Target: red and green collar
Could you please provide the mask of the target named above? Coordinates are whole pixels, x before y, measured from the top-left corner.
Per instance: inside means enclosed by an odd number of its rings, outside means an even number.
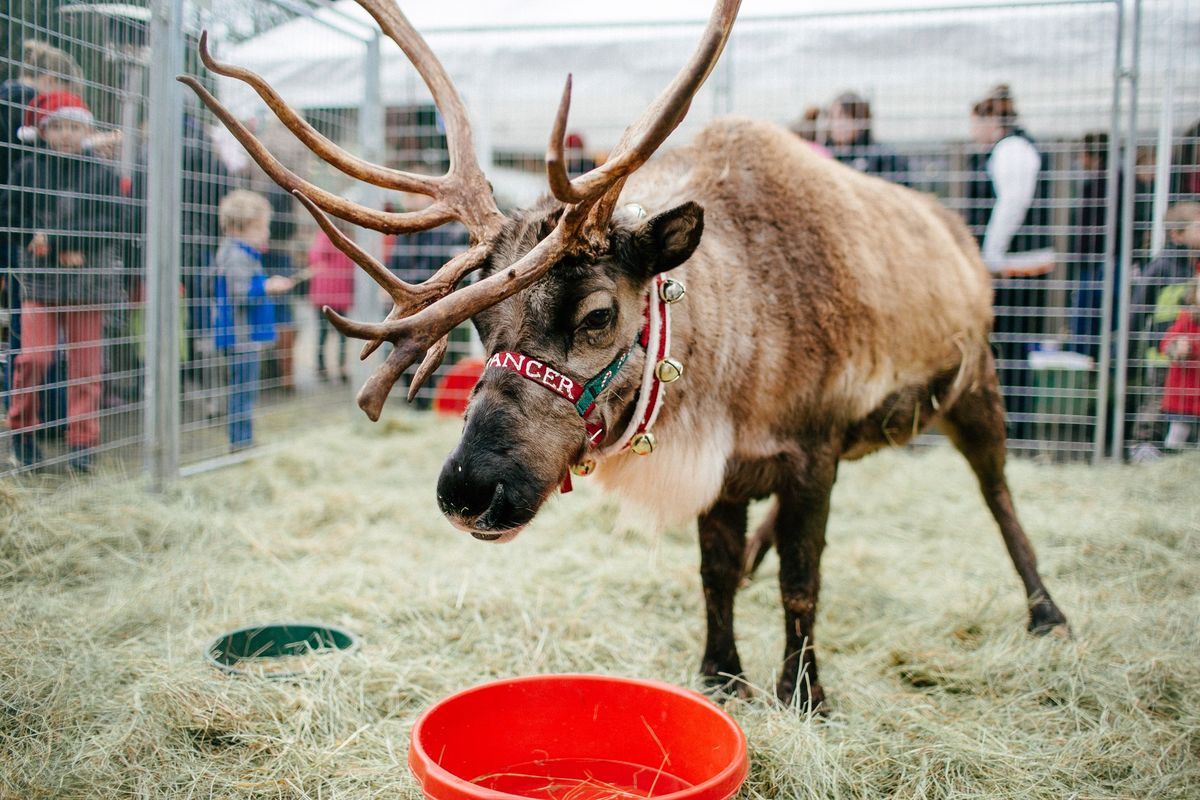
[[[571,401],[584,423],[589,451],[599,449],[607,433],[603,416],[595,412],[597,399],[612,383],[635,349],[640,346],[646,350],[645,366],[634,412],[628,427],[612,444],[599,450],[598,455],[603,458],[629,448],[639,455],[647,455],[653,451],[656,442],[650,429],[657,417],[665,392],[665,385],[682,376],[682,364],[669,356],[670,340],[670,305],[682,298],[685,292],[682,283],[658,275],[647,295],[643,327],[634,343],[617,355],[609,365],[586,382],[579,382],[539,360],[514,351],[499,351],[489,358],[486,366],[512,371]],[[570,470],[578,475],[589,475],[596,467],[596,459],[587,456]],[[562,491],[572,490],[569,472],[563,480]]]
[[[497,351],[487,362],[487,368],[496,367],[514,372],[550,390],[572,402],[586,425],[589,448],[595,448],[604,437],[605,429],[602,417],[597,416],[596,420],[590,420],[598,397],[611,383],[637,346],[637,341],[627,349],[623,351],[605,368],[585,383],[580,383],[533,357],[511,351]]]

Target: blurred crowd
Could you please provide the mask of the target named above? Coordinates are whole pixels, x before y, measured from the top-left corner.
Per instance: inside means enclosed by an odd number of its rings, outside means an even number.
[[[1196,288],[1200,251],[1200,122],[1183,131],[1170,157],[1167,213],[1157,220],[1151,198],[1161,175],[1153,148],[1138,152],[1132,229],[1118,224],[1118,241],[1109,242],[1110,146],[1106,132],[1089,133],[1071,147],[1069,170],[1052,169],[1047,149],[1024,127],[1013,92],[1002,84],[987,91],[968,110],[974,146],[955,150],[962,156],[945,200],[961,210],[996,281],[994,342],[1014,439],[1035,440],[1038,390],[1031,359],[1051,357],[1094,371],[1108,337],[1103,329],[1105,288],[1120,286],[1121,275],[1105,265],[1128,235],[1135,255],[1153,254],[1135,261],[1129,312],[1131,412],[1125,433],[1134,459],[1150,459],[1195,442],[1200,429],[1200,324]],[[59,435],[71,470],[88,472],[103,442],[105,418],[142,398],[144,257],[146,154],[139,145],[130,164],[116,158],[130,132],[104,125],[92,115],[81,70],[68,53],[40,42],[26,42],[20,73],[0,87],[0,289],[5,322],[0,357],[0,385],[13,457],[23,466],[39,465],[48,439]],[[323,306],[347,314],[356,303],[388,308],[384,296],[356,297],[355,264],[300,212],[293,197],[270,180],[223,129],[206,125],[193,107],[182,117],[182,381],[204,418],[221,419],[232,452],[254,445],[254,406],[262,385],[284,394],[295,391],[297,315],[314,328],[317,380],[333,384],[348,381],[347,344],[318,312]],[[874,137],[871,102],[855,92],[842,92],[825,107],[807,108],[792,130],[816,150],[854,169],[920,189],[929,189],[916,160]],[[423,281],[467,243],[462,229],[452,226],[384,240],[386,265],[407,282]],[[566,145],[572,172],[586,171],[602,159],[586,150],[581,134],[572,134]],[[389,202],[414,211],[427,199],[406,194]],[[341,235],[354,238],[353,227],[337,222]],[[1070,182],[1068,203],[1061,203],[1063,180]],[[1125,311],[1112,309],[1112,331]],[[1113,413],[1106,397],[1097,413]],[[1157,224],[1164,241],[1149,240]]]
[[[1107,132],[1092,132],[1071,144],[1069,165],[1054,167],[1048,150],[1023,125],[1011,87],[1003,84],[991,88],[970,107],[969,120],[974,149],[964,154],[961,176],[943,200],[960,209],[979,246],[984,262],[995,278],[993,342],[1013,440],[1036,440],[1041,432],[1036,425],[1041,394],[1037,364],[1091,373],[1101,355],[1106,281],[1112,297],[1109,354],[1115,362],[1120,306],[1120,258],[1124,236],[1134,257],[1128,320],[1130,370],[1126,376],[1128,405],[1123,424],[1128,459],[1144,462],[1195,444],[1200,428],[1200,340],[1197,336],[1197,284],[1200,274],[1200,119],[1179,134],[1165,171],[1167,207],[1161,221],[1162,245],[1151,240],[1155,227],[1153,199],[1160,176],[1154,147],[1137,149],[1132,226],[1123,219],[1120,180],[1113,188],[1117,204],[1109,206],[1110,144]],[[907,157],[874,137],[870,102],[859,94],[845,91],[824,107],[808,106],[791,129],[820,152],[865,173],[920,189],[922,176]],[[1106,414],[1112,430],[1114,402],[1101,397],[1096,414]],[[1106,277],[1106,259],[1111,254],[1114,267]],[[1109,207],[1115,207],[1117,220],[1108,220]],[[1117,234],[1110,243],[1110,221]]]
[[[23,467],[45,463],[47,445],[62,451],[70,471],[90,472],[105,438],[105,423],[142,400],[143,393],[146,196],[146,136],[97,121],[85,98],[90,88],[80,67],[68,52],[39,41],[27,41],[19,74],[0,85],[0,386],[11,455]],[[284,396],[296,392],[295,355],[298,315],[308,314],[315,333],[315,377],[320,383],[348,383],[347,345],[319,312],[324,305],[346,314],[355,302],[355,264],[309,221],[292,196],[269,179],[227,132],[204,124],[192,104],[182,118],[181,254],[181,351],[183,392],[192,422],[221,421],[232,453],[254,445],[253,408],[263,386]],[[466,240],[461,230],[452,228],[386,240],[388,264],[401,275],[426,277]],[[132,132],[138,143],[132,164],[121,163],[122,143]],[[415,207],[426,199],[408,194],[397,200]],[[345,235],[354,237],[352,228],[337,221]]]

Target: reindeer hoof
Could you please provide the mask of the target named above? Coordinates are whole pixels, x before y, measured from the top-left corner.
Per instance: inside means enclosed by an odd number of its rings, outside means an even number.
[[[743,672],[733,673],[704,674],[701,679],[704,693],[716,702],[723,703],[729,700],[737,699],[748,700],[753,697],[754,691],[744,678]]]
[[[809,716],[824,718],[829,716],[830,709],[820,684],[806,685],[799,688],[780,682],[776,691],[776,698],[781,705],[788,708],[795,708],[799,713]]]
[[[1068,623],[1064,621],[1060,623],[1034,627],[1031,623],[1029,627],[1029,632],[1037,636],[1051,636],[1063,640],[1069,640],[1073,638],[1073,633]]]
[[[1065,616],[1051,601],[1045,600],[1033,606],[1030,610],[1030,620],[1027,628],[1030,633],[1039,636],[1050,635],[1063,639],[1071,639],[1071,631]]]

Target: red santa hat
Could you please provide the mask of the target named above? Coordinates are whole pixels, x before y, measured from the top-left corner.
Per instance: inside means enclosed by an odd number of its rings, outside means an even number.
[[[43,127],[52,120],[65,119],[73,120],[90,125],[94,123],[94,117],[84,100],[74,93],[62,91],[39,94],[25,111],[24,124],[18,131],[18,139],[27,143],[36,141]]]

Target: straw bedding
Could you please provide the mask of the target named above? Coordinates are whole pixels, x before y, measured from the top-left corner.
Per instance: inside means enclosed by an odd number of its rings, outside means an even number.
[[[433,504],[437,470],[460,430],[458,424],[397,415],[376,426],[356,422],[296,435],[287,447],[248,464],[183,481],[165,495],[150,495],[138,481],[110,475],[76,486],[0,483],[0,798],[416,798],[421,796],[405,765],[408,730],[420,710],[445,695],[487,679],[534,672],[583,671],[651,677],[692,686],[702,646],[703,616],[694,530],[642,531],[583,479],[573,494],[552,501],[531,528],[509,546],[487,546],[449,528]],[[1187,798],[1200,781],[1200,457],[1178,458],[1143,468],[1012,464],[1010,471],[1018,506],[1039,553],[1044,577],[1076,630],[1072,641],[1028,637],[1018,581],[964,462],[949,449],[884,453],[842,468],[833,506],[816,643],[833,714],[819,722],[759,700],[727,706],[748,733],[752,767],[741,798]],[[248,623],[314,619],[347,627],[364,640],[359,653],[323,657],[299,680],[273,681],[225,676],[205,664],[202,650],[220,633]],[[781,654],[782,634],[773,555],[738,599],[738,635],[750,681],[769,688]]]

